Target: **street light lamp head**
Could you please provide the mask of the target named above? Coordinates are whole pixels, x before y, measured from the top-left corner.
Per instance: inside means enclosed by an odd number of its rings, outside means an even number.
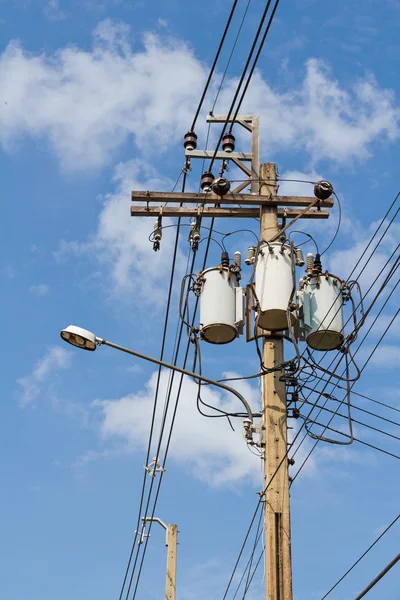
[[[62,330],[60,334],[62,339],[67,342],[79,348],[91,351],[95,351],[96,347],[97,338],[93,333],[85,329],[72,325],[71,325],[66,328]]]

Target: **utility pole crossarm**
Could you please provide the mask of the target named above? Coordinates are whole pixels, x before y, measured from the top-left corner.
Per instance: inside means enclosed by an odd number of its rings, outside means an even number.
[[[199,207],[199,209],[187,207],[172,207],[168,206],[161,206],[152,207],[144,206],[131,206],[131,217],[158,217],[161,211],[164,217],[209,217],[252,218],[259,218],[260,214],[259,208],[253,208],[245,207],[241,208],[231,207],[220,208],[216,207]],[[306,212],[302,218],[313,219],[325,219],[329,218],[329,211],[313,209]],[[300,216],[302,211],[293,209],[277,208],[277,214],[279,218],[295,218]]]
[[[198,204],[227,204],[247,206],[271,206],[294,207],[305,207],[315,200],[315,197],[301,196],[277,196],[269,197],[264,195],[254,194],[235,194],[231,193],[221,197],[214,194],[173,192],[175,193],[147,191],[133,191],[131,196],[132,202],[155,203],[175,203]],[[319,203],[320,208],[332,208],[335,200],[331,197],[326,200],[320,200]],[[247,186],[250,183],[246,182]]]

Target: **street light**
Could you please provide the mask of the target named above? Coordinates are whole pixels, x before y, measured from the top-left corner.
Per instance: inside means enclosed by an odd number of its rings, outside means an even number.
[[[96,336],[91,332],[85,329],[72,325],[62,330],[60,334],[62,339],[76,347],[90,351],[95,351],[98,345],[105,345],[142,359],[172,370],[220,388],[233,394],[239,399],[244,406],[250,421],[253,422],[253,414],[249,404],[245,399],[238,391],[231,387],[203,376],[163,361],[143,354],[137,351],[126,348],[103,339]]]

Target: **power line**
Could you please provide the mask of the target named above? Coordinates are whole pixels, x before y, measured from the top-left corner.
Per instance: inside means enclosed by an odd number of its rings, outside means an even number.
[[[258,511],[260,507],[260,502],[267,489],[282,466],[287,458],[290,448],[293,447],[301,433],[302,429],[305,427],[305,423],[303,422],[284,456],[278,465],[270,481],[264,490],[260,495],[260,501],[258,502],[249,527],[246,534],[239,553],[237,560],[235,564],[223,598],[225,600],[240,560],[249,535]],[[349,276],[350,278],[352,276],[355,270],[362,260],[377,235],[400,195],[400,191],[393,200],[377,228],[372,236],[363,252],[357,262],[354,266]],[[386,234],[394,219],[393,218],[386,229],[384,233],[381,237],[367,262],[368,263],[376,249],[379,245]],[[315,408],[313,407],[309,413],[309,417]],[[301,443],[305,441],[305,436]]]
[[[197,108],[195,114],[190,131],[193,132],[201,109],[213,75],[217,63],[224,43],[233,17],[239,0],[234,0],[227,22],[225,26],[224,31],[217,50],[213,63],[211,68],[202,94]]]
[[[353,564],[346,572],[330,589],[320,600],[325,600],[331,593],[360,562],[370,551],[382,538],[400,518],[400,513],[386,528],[379,536],[367,549]]]
[[[360,375],[363,372],[389,329],[400,311],[400,308],[394,316],[380,338],[360,371]],[[303,468],[318,444],[319,440],[318,438],[293,478],[292,482],[293,483]],[[396,458],[400,458],[398,456],[383,450],[372,445],[362,441],[354,438],[354,440],[391,455]],[[325,425],[326,429],[332,429],[328,427],[337,413],[340,408],[341,404],[340,403],[337,409],[331,418],[326,426]],[[365,340],[371,330],[372,325],[364,337],[357,350],[357,351]],[[297,452],[300,446],[304,441],[304,437],[302,441],[295,453]],[[320,409],[320,413],[323,407],[319,407]],[[386,301],[387,302],[390,297],[390,295]]]
[[[164,355],[169,316],[171,304],[173,286],[179,241],[181,218],[178,218],[172,261],[170,278],[164,323],[162,341],[160,355],[160,360],[162,360]],[[124,590],[131,565],[136,541],[136,533],[139,529],[146,485],[147,479],[147,471],[144,472],[137,522],[130,553],[120,593],[119,600],[121,600]],[[147,444],[146,465],[149,464],[150,453],[156,413],[161,374],[161,367],[159,367],[157,377],[155,395],[151,420],[148,445]],[[183,172],[182,193],[186,190],[187,172]],[[133,568],[133,574],[135,569],[137,561],[137,555],[135,561]]]
[[[355,356],[368,335],[389,300],[391,296],[394,292],[396,288],[399,283],[399,280],[392,290],[380,310],[378,314],[375,318],[373,322],[367,332],[362,341],[359,345],[354,355]],[[322,390],[323,391],[318,391],[316,386],[313,391],[319,392],[320,398],[323,393],[327,387],[334,374],[335,373],[330,373],[330,374],[329,378]],[[296,453],[297,453],[301,446],[304,442],[307,436],[307,433],[303,438],[293,454],[294,457]],[[335,368],[335,370],[337,369],[340,363],[343,358],[343,354],[342,356],[339,360]],[[307,460],[318,442],[318,439],[316,443],[314,446],[306,459]],[[333,359],[330,364],[329,368],[331,367],[335,359]],[[355,384],[355,381],[354,381],[349,391],[350,391]],[[360,371],[359,376],[360,376],[362,371],[365,367],[367,365],[364,365],[363,369]],[[337,410],[339,410],[340,407],[342,403],[341,403],[340,403]],[[338,383],[337,381],[333,389],[335,389],[335,388]],[[320,410],[317,416],[319,415],[322,409],[320,407]],[[307,398],[308,399],[311,395],[311,391]],[[382,289],[382,287],[379,292],[377,293],[381,293]],[[324,404],[324,406],[326,405],[327,401],[327,399]],[[305,462],[301,465],[304,466]],[[329,422],[334,418],[332,416],[332,418]],[[343,398],[342,402],[345,400]],[[377,299],[375,298],[374,302]],[[396,318],[397,314],[396,316],[393,318]],[[297,473],[295,477],[297,477]],[[342,376],[344,373],[343,371]],[[302,467],[299,469],[301,470]],[[317,407],[317,405],[314,406]],[[331,392],[333,391],[332,389]]]
[[[370,584],[354,599],[356,600],[360,600],[379,582],[391,569],[400,559],[400,552],[379,574],[378,576],[374,578],[374,580],[370,582]]]
[[[214,110],[226,76],[228,70],[239,38],[250,6],[252,0],[248,0],[237,34],[230,54],[227,63],[216,94],[210,114],[212,115]],[[207,144],[206,147],[207,149]]]
[[[271,26],[273,20],[277,9],[280,2],[280,0],[276,0],[264,33],[262,38],[247,80],[245,85],[240,99],[238,103],[234,114],[233,121],[230,127],[230,132],[233,130],[234,123],[237,117],[250,83],[256,66],[258,62],[262,50]],[[268,7],[269,9],[269,2]]]
[[[218,141],[216,147],[215,151],[211,160],[208,171],[211,171],[214,162],[220,145],[225,132],[230,120],[232,114],[243,83],[255,49],[263,27],[271,4],[272,0],[268,0],[264,11],[261,18],[260,23],[258,28],[249,53],[244,67],[229,110]]]
[[[177,411],[180,396],[184,377],[182,374],[179,384],[168,437],[164,454],[163,464],[165,466],[167,458]],[[133,600],[136,596],[143,566],[148,544],[149,537],[146,538],[135,586],[132,597]],[[161,471],[151,514],[153,519],[155,511],[163,478],[164,471]],[[202,271],[204,270],[210,246],[211,236],[215,219],[211,219],[210,231],[203,261]],[[168,406],[170,401],[175,373],[175,371],[170,374],[170,381],[167,394],[166,405]],[[181,322],[177,347],[174,364],[176,364],[178,359],[180,342],[185,324]],[[183,365],[185,369],[188,357],[190,345],[190,339],[188,339]],[[163,420],[163,426],[160,435],[160,444],[164,430],[166,415],[166,411],[164,411],[165,418]],[[198,300],[197,298],[192,321],[193,326],[196,315]],[[193,273],[195,253],[191,270]],[[150,532],[152,522],[150,521],[149,533]],[[147,506],[146,513],[148,508]]]
[[[365,427],[392,438],[396,439],[400,441],[400,437],[390,433],[382,430],[371,425],[367,424],[352,417],[352,422]],[[347,416],[339,412],[334,411],[324,406],[320,409],[325,411],[343,418],[347,419]],[[307,400],[306,404],[313,406],[313,403]],[[310,424],[314,421],[310,420]]]
[[[351,403],[351,408],[362,412],[374,417],[378,419],[400,427],[400,423],[386,418],[382,416],[362,408],[356,405]],[[320,394],[328,399],[330,399],[336,402],[343,402],[331,394],[327,393]],[[302,389],[307,389],[313,391],[315,389],[303,384],[301,386]],[[307,399],[305,402],[311,404]]]

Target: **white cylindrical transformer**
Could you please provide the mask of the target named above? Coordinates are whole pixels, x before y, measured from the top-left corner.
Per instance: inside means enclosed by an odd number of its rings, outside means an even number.
[[[294,285],[292,268],[292,260],[295,260],[295,255],[292,259],[290,245],[275,242],[270,244],[261,244],[257,259],[256,272],[256,294],[260,307],[260,312],[258,318],[258,326],[263,329],[272,330],[283,330],[288,328],[287,310],[293,291]],[[295,324],[296,318],[294,314],[290,313],[291,324]],[[293,293],[293,301],[295,297]]]
[[[201,283],[200,302],[200,333],[202,338],[208,342],[216,344],[224,344],[233,341],[238,335],[236,303],[237,305],[237,295],[236,290],[238,289],[237,276],[227,267],[213,267],[204,271],[200,279]]]
[[[340,280],[336,277],[330,274],[322,274],[317,277],[313,276],[306,279],[303,292],[304,318],[306,324],[308,325],[305,339],[309,347],[315,350],[325,351],[337,349],[342,345],[344,338],[344,329],[343,306],[342,285]]]

